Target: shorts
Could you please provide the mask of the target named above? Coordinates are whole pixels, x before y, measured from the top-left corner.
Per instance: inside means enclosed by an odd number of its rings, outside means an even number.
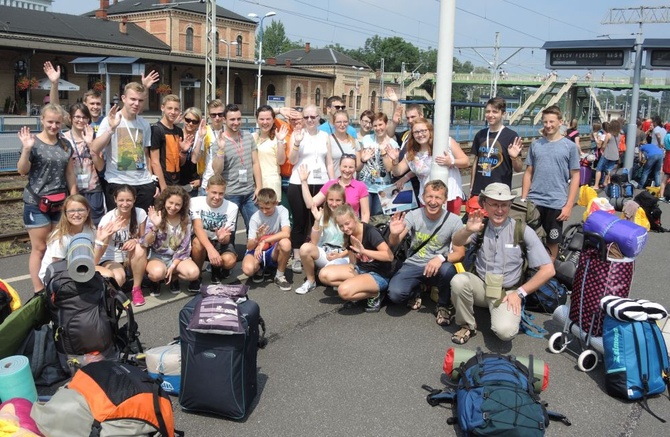
[[[173,261],[173,256],[171,255],[163,255],[156,253],[152,250],[147,260],[147,261],[154,260],[158,260],[163,262],[168,270],[171,266]]]
[[[557,244],[561,241],[563,229],[563,222],[556,220],[561,213],[561,210],[540,206],[536,206],[540,214],[540,222],[547,234],[546,241],[547,244]]]
[[[209,240],[216,250],[221,255],[227,252],[231,253],[237,256],[237,253],[235,247],[232,243],[223,244],[216,240]],[[209,261],[209,258],[206,251],[205,252],[206,260]],[[197,238],[194,234],[192,238]]]
[[[272,255],[277,245],[277,242],[274,242],[270,248],[262,252],[261,263],[261,268],[265,269],[266,268],[277,268],[278,266],[277,261],[272,259]],[[255,249],[245,251],[245,255],[250,255],[254,256],[255,252]]]
[[[367,271],[363,269],[358,265],[355,265],[355,271],[359,274],[368,274],[374,279],[377,284],[379,288],[379,292],[382,293],[387,291],[390,279],[385,277],[376,272]]]
[[[349,263],[349,257],[340,258],[330,261],[328,261],[327,257],[327,253],[324,247],[319,246],[317,248],[319,252],[319,257],[315,261],[315,266],[318,268],[322,268],[328,265],[344,265]]]
[[[38,205],[26,203],[24,203],[23,218],[24,224],[27,229],[31,229],[49,226],[50,225],[55,225],[59,222],[62,212],[60,211],[48,213],[44,213],[40,211]]]
[[[604,157],[605,156],[601,156],[598,162],[596,169],[596,171],[604,172],[605,173],[609,173],[613,170],[617,163],[617,161],[615,160],[609,160]]]

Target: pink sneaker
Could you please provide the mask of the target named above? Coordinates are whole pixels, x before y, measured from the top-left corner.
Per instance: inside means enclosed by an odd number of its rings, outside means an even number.
[[[137,287],[132,289],[132,302],[134,306],[141,306],[145,304],[145,300],[143,294],[143,293],[140,287]]]

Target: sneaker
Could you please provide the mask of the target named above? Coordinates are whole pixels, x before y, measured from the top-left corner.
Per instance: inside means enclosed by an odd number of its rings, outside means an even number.
[[[285,276],[274,277],[274,283],[283,291],[290,291],[292,288],[291,284],[288,282]]]
[[[292,271],[295,273],[301,273],[303,272],[303,268],[302,263],[300,259],[295,259],[291,267]]]
[[[216,285],[220,284],[221,280],[220,281],[221,273],[221,269],[217,267],[212,266],[211,273],[211,283],[212,285]]]
[[[174,280],[170,282],[169,287],[170,293],[174,295],[176,295],[180,293],[181,291],[180,283],[178,279],[174,279]]]
[[[295,291],[295,293],[303,295],[308,293],[316,288],[316,284],[317,283],[306,280],[303,285],[302,285],[298,288]]]
[[[264,280],[264,273],[263,269],[260,269],[253,275],[252,280],[255,283],[262,283]]]
[[[161,283],[159,282],[151,282],[149,287],[150,289],[150,296],[155,297],[159,297],[161,293]]]
[[[370,313],[375,312],[379,312],[381,307],[381,296],[379,292],[375,297],[369,298],[367,300],[367,304],[364,310]]]
[[[200,292],[200,289],[202,284],[202,280],[201,278],[197,279],[199,280],[191,281],[188,286],[188,291],[191,293],[195,294]]]
[[[131,293],[132,295],[132,304],[135,306],[141,306],[145,304],[145,300],[141,288],[137,287],[139,288],[134,288]]]
[[[356,307],[357,306],[358,306],[359,301],[347,301],[342,305],[342,309],[351,309]]]

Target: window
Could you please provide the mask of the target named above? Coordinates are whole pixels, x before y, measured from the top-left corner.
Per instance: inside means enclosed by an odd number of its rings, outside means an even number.
[[[235,104],[241,105],[243,102],[243,85],[241,80],[239,76],[235,78],[234,87],[234,91],[233,100]]]
[[[238,35],[237,40],[236,51],[236,55],[237,57],[241,57],[242,55],[242,45],[243,39],[241,35]]]
[[[266,91],[266,96],[275,96],[276,94],[275,86],[272,84],[271,84],[267,86]]]
[[[193,28],[190,27],[186,29],[185,46],[185,50],[188,51],[192,52],[194,49],[193,45],[194,33]]]
[[[375,111],[377,97],[376,94],[376,91],[373,91],[371,96],[370,109],[374,114]]]
[[[349,94],[348,107],[351,108],[353,107],[354,103],[354,92],[352,89]]]
[[[321,92],[320,88],[316,88],[315,93],[315,99],[314,101],[317,106],[321,100]]]
[[[301,106],[301,88],[299,87],[297,87],[295,93],[295,106]]]

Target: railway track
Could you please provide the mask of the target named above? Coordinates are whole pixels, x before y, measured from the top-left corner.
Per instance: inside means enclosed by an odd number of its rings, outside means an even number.
[[[0,243],[9,242],[16,242],[14,241],[23,242],[28,242],[29,240],[28,231],[22,231],[12,232],[4,234],[0,234]]]

